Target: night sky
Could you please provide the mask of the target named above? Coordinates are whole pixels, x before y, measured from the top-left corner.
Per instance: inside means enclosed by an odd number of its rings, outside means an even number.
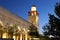
[[[60,0],[0,0],[0,6],[1,6],[10,11],[11,12],[12,12],[17,15],[23,18],[28,21],[28,12],[29,12],[32,5],[36,5],[38,13],[39,13],[39,30],[40,28],[39,33],[41,34],[43,30],[42,28],[47,22],[48,24],[48,14],[50,13],[55,15],[54,11],[54,7],[56,3],[56,2],[60,2]]]

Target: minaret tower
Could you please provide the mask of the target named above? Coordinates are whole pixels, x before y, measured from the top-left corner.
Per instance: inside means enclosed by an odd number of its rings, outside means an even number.
[[[31,23],[38,29],[39,25],[38,20],[38,13],[36,9],[36,6],[34,4],[31,8],[31,10],[27,13],[29,13],[28,17],[28,21]]]

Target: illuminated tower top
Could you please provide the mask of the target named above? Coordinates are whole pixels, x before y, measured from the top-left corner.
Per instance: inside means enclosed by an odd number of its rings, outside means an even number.
[[[31,8],[31,11],[36,11],[36,6],[34,4]]]

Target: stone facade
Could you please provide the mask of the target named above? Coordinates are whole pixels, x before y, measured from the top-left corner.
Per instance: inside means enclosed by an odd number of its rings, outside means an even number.
[[[13,38],[15,40],[28,40],[29,36],[28,38],[28,31],[29,29],[28,30],[29,26],[31,26],[31,24],[29,22],[22,18],[17,16],[11,12],[2,7],[0,7],[0,38]]]

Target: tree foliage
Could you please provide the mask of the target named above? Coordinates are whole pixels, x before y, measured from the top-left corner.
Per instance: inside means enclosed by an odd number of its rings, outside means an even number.
[[[55,12],[58,17],[60,17],[60,3],[56,3],[55,8]]]
[[[39,37],[39,34],[37,28],[32,24],[29,28],[30,32],[29,30],[29,35],[33,37],[34,36],[35,37]]]
[[[54,38],[57,40],[59,39],[60,40],[60,19],[56,17],[53,15],[49,14],[49,20],[48,24],[47,24],[43,27],[44,33],[45,36],[49,37],[50,36]],[[60,16],[60,5],[56,5],[55,8],[55,12],[59,18]],[[52,35],[53,36],[51,36],[51,35]]]
[[[59,33],[60,29],[60,19],[56,18],[55,16],[50,14],[49,17],[49,23],[46,25],[45,25],[43,29],[45,30],[44,33],[45,35],[49,35],[58,36],[60,35]]]

